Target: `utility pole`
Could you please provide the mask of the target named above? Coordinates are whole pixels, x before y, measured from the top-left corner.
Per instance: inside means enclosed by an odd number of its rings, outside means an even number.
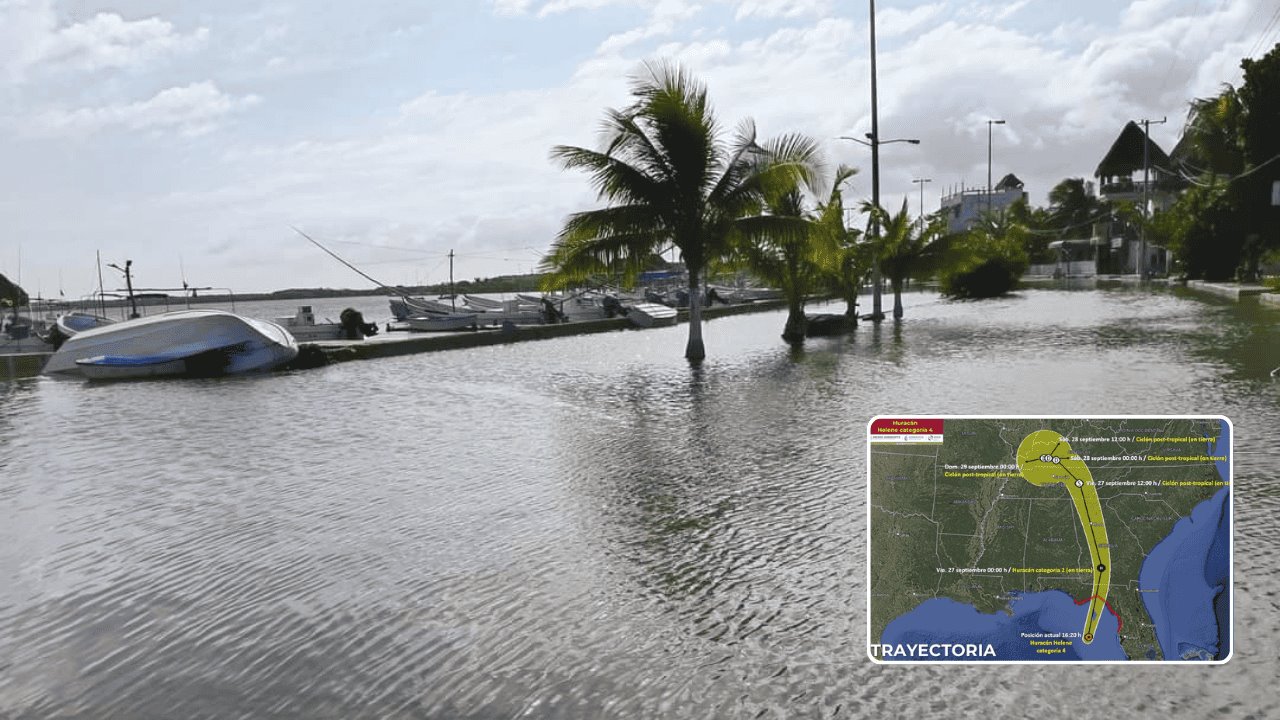
[[[449,257],[449,291],[452,309],[456,312],[456,295],[454,287],[454,251],[451,247],[448,257]]]
[[[131,279],[131,270],[132,260],[126,260],[126,264],[123,268],[111,262],[108,266],[118,270],[123,274],[126,280],[126,285],[131,312],[130,319],[135,319],[141,317],[138,312]]]
[[[993,125],[998,124],[1004,125],[1006,121],[1002,119],[990,119],[986,121],[988,125],[988,157],[987,190],[986,194],[987,198],[987,213],[990,214],[992,210],[992,194],[993,190],[992,181],[992,131]]]
[[[873,302],[872,320],[877,323],[883,320],[880,264],[879,260],[880,246],[880,223],[879,148],[877,82],[875,18],[875,0],[869,0],[869,5],[871,96],[871,123],[872,183],[873,263],[872,268]]]
[[[1154,124],[1164,124],[1167,120],[1167,116],[1158,121],[1144,119],[1139,121],[1144,128],[1143,165],[1144,176],[1143,185],[1143,222],[1140,228],[1139,259],[1136,268],[1141,283],[1147,281],[1146,228],[1150,218],[1149,201],[1149,147],[1150,143],[1149,136],[1149,125]]]
[[[919,224],[920,228],[919,232],[923,233],[925,212],[923,202],[923,194],[924,184],[932,181],[931,178],[918,178],[911,181],[919,186],[920,200],[920,206],[919,204],[920,213]]]

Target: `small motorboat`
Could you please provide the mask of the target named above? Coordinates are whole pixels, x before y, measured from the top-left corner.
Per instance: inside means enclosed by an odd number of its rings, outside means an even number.
[[[327,340],[358,339],[377,333],[377,324],[364,323],[362,315],[350,307],[343,311],[340,322],[317,322],[311,305],[301,305],[294,316],[275,317],[275,322],[285,328],[300,342],[310,342]],[[348,317],[354,312],[354,317]]]
[[[389,298],[389,304],[393,317],[398,320],[406,320],[410,317],[437,314],[449,314],[457,311],[452,304],[448,304],[420,297],[403,296]]]
[[[625,307],[627,316],[635,325],[646,328],[667,325],[674,325],[677,321],[678,313],[676,309],[662,304],[647,302],[638,302]]]
[[[79,374],[86,377],[119,379],[168,375],[221,375],[270,370],[292,360],[299,352],[293,336],[280,325],[219,310],[201,309],[170,312],[111,324],[79,332],[64,342],[44,366],[45,374]]]
[[[72,337],[80,332],[112,324],[116,321],[109,318],[89,313],[78,311],[72,311],[58,316],[55,323],[59,333],[66,338]]]
[[[409,330],[424,332],[451,331],[470,329],[475,329],[478,324],[477,315],[473,313],[469,314],[463,313],[449,313],[412,316],[403,321]]]

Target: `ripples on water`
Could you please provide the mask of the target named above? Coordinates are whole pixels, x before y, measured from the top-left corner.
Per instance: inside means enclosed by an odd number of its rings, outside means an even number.
[[[778,312],[714,320],[705,328],[711,360],[695,371],[681,360],[686,328],[609,334],[347,364],[307,372],[216,380],[94,385],[45,379],[0,385],[0,571],[11,580],[0,587],[0,717],[755,717],[974,716],[1002,710],[1021,716],[1085,718],[1211,712],[1258,718],[1280,714],[1269,688],[1277,675],[1276,479],[1280,386],[1266,376],[1280,361],[1279,311],[1164,294],[1038,291],[983,304],[949,303],[909,294],[907,320],[790,350],[778,339],[783,317]],[[1045,414],[1226,413],[1236,426],[1235,658],[1225,667],[878,667],[865,660],[865,425],[871,414],[900,412]]]

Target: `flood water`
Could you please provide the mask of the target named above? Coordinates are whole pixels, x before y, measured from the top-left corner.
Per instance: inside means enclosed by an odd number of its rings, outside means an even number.
[[[1163,717],[1171,713],[1242,718],[1280,717],[1274,682],[1280,671],[1279,479],[1280,383],[1267,375],[1280,364],[1280,310],[1168,292],[1030,290],[997,302],[948,303],[926,294],[907,295],[907,319],[791,350],[779,340],[784,316],[775,312],[716,319],[705,326],[709,361],[694,370],[681,358],[687,327],[596,335],[342,364],[316,370],[227,379],[99,384],[39,378],[0,385],[0,717],[169,718],[301,717],[480,718],[543,717]],[[1235,422],[1235,656],[1225,667],[874,666],[866,658],[866,422],[878,413],[1091,414],[1225,414]]]

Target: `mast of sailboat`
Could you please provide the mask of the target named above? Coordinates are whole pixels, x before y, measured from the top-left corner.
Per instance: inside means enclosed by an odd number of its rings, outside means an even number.
[[[456,295],[454,287],[454,276],[453,272],[454,264],[454,251],[451,247],[448,257],[449,257],[449,291],[451,303],[451,307],[456,313]]]

